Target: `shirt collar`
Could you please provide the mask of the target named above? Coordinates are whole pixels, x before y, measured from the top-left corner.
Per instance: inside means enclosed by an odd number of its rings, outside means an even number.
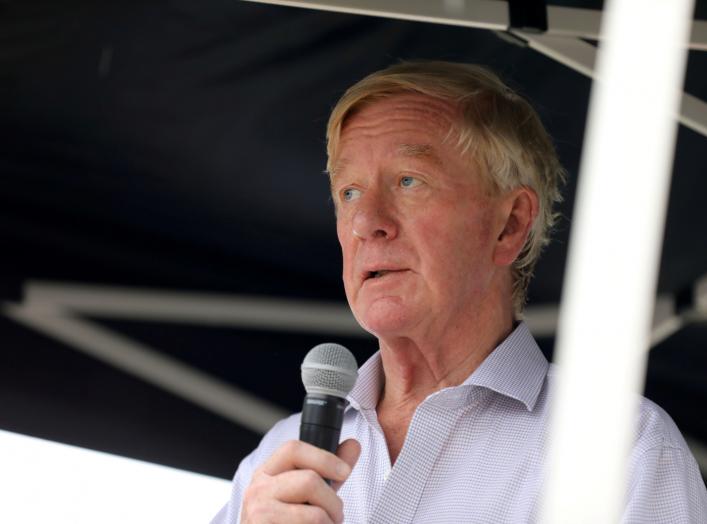
[[[505,396],[513,398],[523,403],[529,411],[532,411],[545,381],[549,365],[525,323],[521,322],[509,336],[498,346],[494,350],[466,380],[462,385],[468,385],[484,387]]]
[[[384,379],[382,363],[380,351],[377,351],[359,368],[358,377],[354,386],[347,398],[352,408],[359,409],[375,409],[384,383]]]
[[[549,366],[528,328],[524,322],[520,322],[511,334],[492,351],[475,371],[458,387],[471,386],[482,387],[522,402],[528,410],[532,411],[542,388]],[[380,351],[378,351],[361,366],[355,386],[348,396],[349,406],[359,410],[376,408],[384,380]],[[451,390],[457,388],[445,388]]]

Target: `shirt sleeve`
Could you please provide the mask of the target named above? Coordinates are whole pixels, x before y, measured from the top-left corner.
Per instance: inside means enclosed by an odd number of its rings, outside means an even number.
[[[240,524],[240,512],[243,494],[250,483],[253,473],[272,453],[286,441],[298,438],[298,432],[300,415],[296,414],[278,422],[271,429],[263,438],[257,448],[242,460],[237,469],[233,479],[230,500],[221,509],[212,520],[210,524]]]
[[[661,442],[635,452],[631,462],[627,506],[622,520],[623,524],[646,524],[650,523],[671,524],[705,524],[707,520],[707,491],[698,466],[685,442],[673,426],[672,420],[668,420],[668,433],[674,433],[670,438],[663,438]]]
[[[234,476],[229,500],[212,520],[210,524],[236,524],[240,522],[240,510],[243,493],[249,484],[254,470],[257,466],[252,465],[258,450],[257,449],[242,460]]]

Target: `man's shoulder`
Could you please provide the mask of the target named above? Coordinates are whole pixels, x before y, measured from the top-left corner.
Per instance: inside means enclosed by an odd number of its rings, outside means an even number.
[[[666,447],[678,449],[686,449],[687,446],[676,424],[667,412],[654,402],[644,397],[640,397],[638,415],[636,437],[634,448],[634,452],[640,453],[647,450],[659,447]]]
[[[636,399],[638,405],[636,427],[636,436],[634,444],[634,453],[662,446],[680,449],[688,449],[685,441],[676,424],[667,412],[657,404],[649,399],[637,394]],[[546,387],[551,396],[554,390],[559,372],[558,367],[551,363],[548,369]]]
[[[629,460],[628,504],[622,522],[704,522],[704,516],[707,511],[707,492],[697,463],[674,421],[662,408],[650,400],[641,397],[637,423],[637,430],[633,448]]]

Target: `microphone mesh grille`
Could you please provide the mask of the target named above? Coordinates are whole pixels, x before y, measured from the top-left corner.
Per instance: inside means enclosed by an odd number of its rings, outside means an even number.
[[[358,366],[355,358],[348,349],[338,344],[330,343],[324,343],[312,348],[305,357],[301,368],[303,384],[307,393],[318,393],[332,395],[345,398],[354,386],[357,376]]]

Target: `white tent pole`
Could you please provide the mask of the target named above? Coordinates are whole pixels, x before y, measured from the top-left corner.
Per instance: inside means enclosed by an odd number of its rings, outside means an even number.
[[[260,434],[267,432],[273,424],[289,414],[286,410],[249,392],[227,383],[139,342],[84,319],[77,318],[64,311],[47,307],[19,306],[4,304],[3,309],[4,314],[16,321],[40,332],[121,370]]]
[[[653,305],[677,125],[673,115],[677,111],[686,61],[685,43],[688,37],[693,4],[691,0],[608,0],[603,22],[604,40],[597,61],[598,82],[594,85],[570,242],[566,279],[560,311],[556,352],[559,365],[549,437],[548,475],[540,520],[545,523],[610,523],[619,521],[627,483],[627,458],[634,436],[637,405],[644,378]],[[641,24],[635,23],[635,12],[641,11]]]
[[[372,16],[421,22],[499,30],[507,30],[509,23],[509,16],[507,3],[493,0],[244,0],[249,2],[343,13],[348,14]]]
[[[548,28],[544,34],[531,33],[509,28],[510,19],[506,2],[483,0],[256,0],[242,0],[250,2],[371,16],[502,31],[506,30],[526,41],[531,48],[591,78],[594,73],[595,47],[581,39],[602,39],[599,29],[603,12],[589,9],[547,6]],[[707,137],[707,103],[684,92],[680,106],[676,112],[681,124]],[[707,51],[707,21],[697,20],[691,23],[691,42],[680,42],[695,50]],[[642,8],[638,3],[627,26],[649,38],[642,16],[637,16]],[[644,52],[641,48],[636,53]]]
[[[343,13],[469,27],[491,29],[502,31],[509,29],[510,21],[508,2],[494,0],[242,0],[249,2]],[[603,14],[600,10],[547,5],[548,28],[545,34],[555,36],[581,38],[595,40],[603,38],[599,31]],[[707,21],[697,20],[692,23],[690,41],[685,43],[692,49],[703,51],[707,50]],[[638,24],[643,23],[638,9],[634,14],[633,23]]]
[[[358,337],[371,337],[356,322],[348,306],[340,302],[217,293],[178,291],[60,282],[30,281],[25,288],[25,305],[30,306],[35,310],[59,308],[77,314],[150,321],[173,322],[217,326],[226,326],[294,332],[303,332]]]
[[[568,38],[528,33],[522,31],[512,30],[511,32],[526,41],[531,48],[553,59],[562,64],[591,78],[595,77],[595,66],[597,51],[595,46],[576,38]],[[707,137],[707,103],[696,97],[687,93],[682,93],[680,105],[676,112],[679,122],[688,128]]]

